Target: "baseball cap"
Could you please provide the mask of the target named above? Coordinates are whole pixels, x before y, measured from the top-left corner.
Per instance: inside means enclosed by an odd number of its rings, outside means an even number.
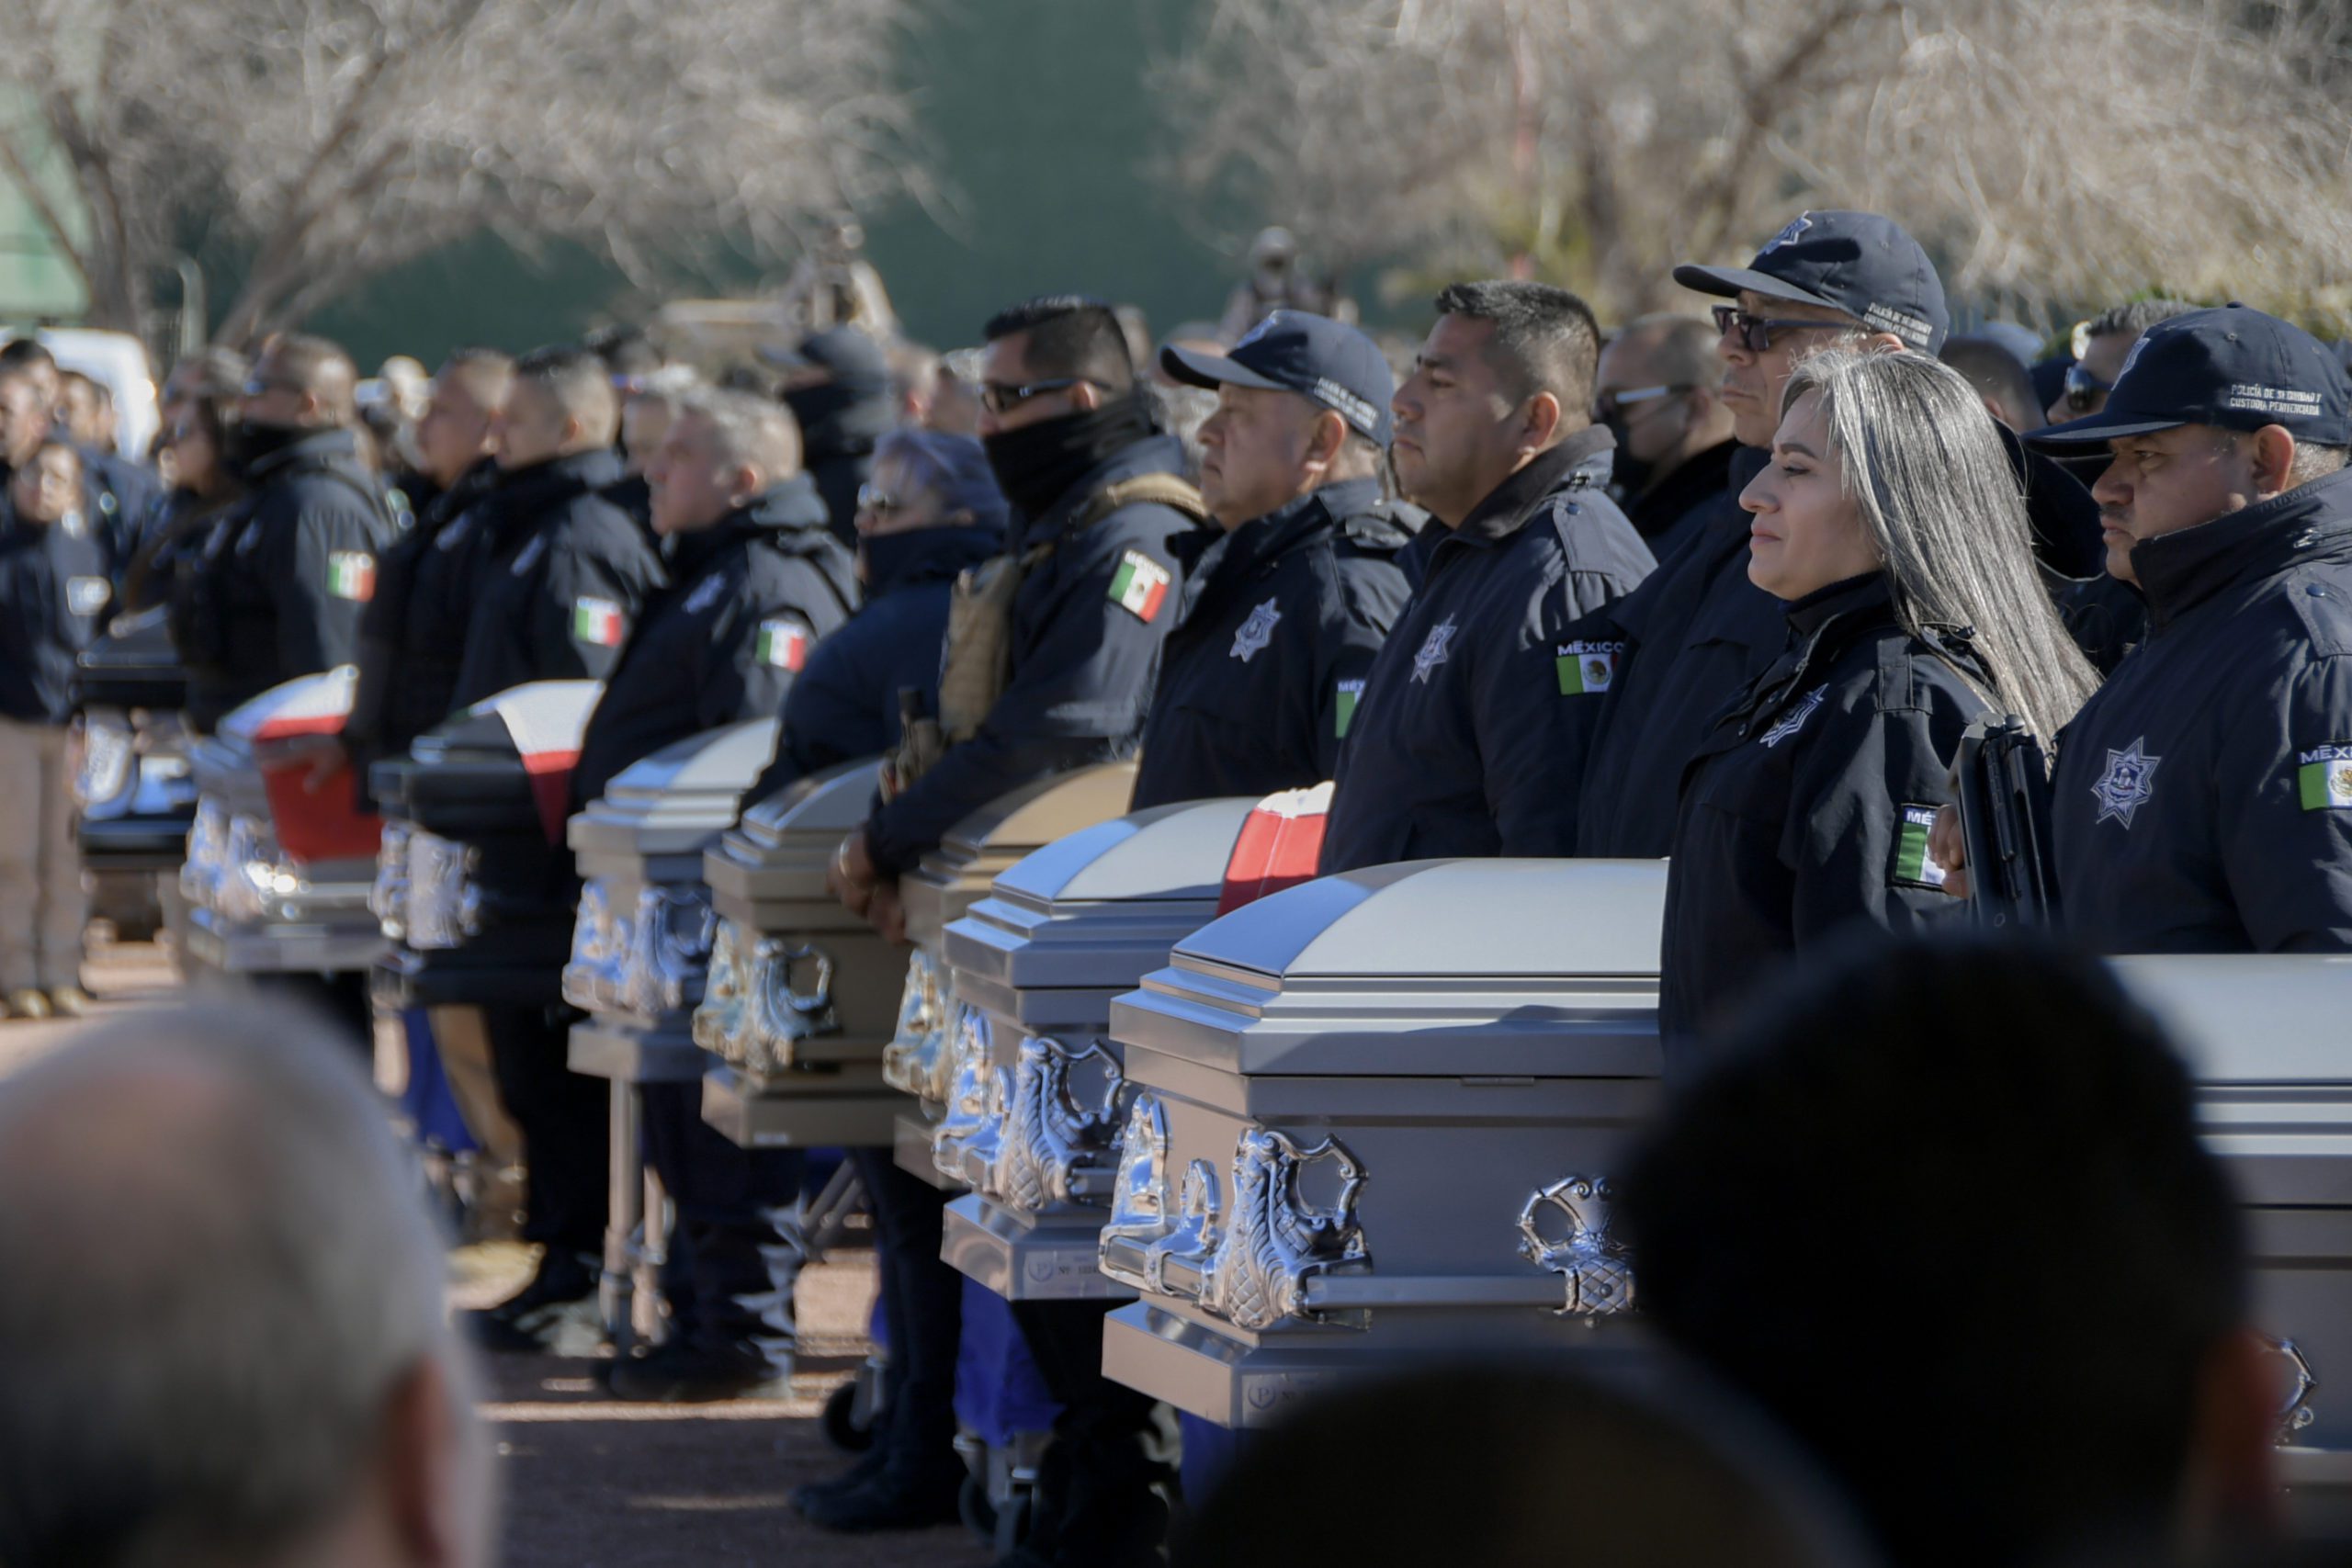
[[[1160,365],[1170,377],[1203,388],[1230,385],[1297,393],[1338,413],[1353,429],[1385,447],[1393,433],[1389,406],[1395,385],[1386,361],[1370,339],[1354,328],[1321,316],[1291,310],[1275,310],[1222,355],[1167,346],[1160,349]]]
[[[2235,304],[2175,316],[2150,328],[2132,344],[2102,412],[2034,432],[2026,440],[2054,445],[2090,444],[2193,423],[2248,432],[2277,423],[2300,441],[2326,446],[2352,445],[2352,381],[2339,355],[2295,325],[2244,305]]]
[[[1803,212],[1763,246],[1746,269],[1683,265],[1673,269],[1675,281],[1696,291],[1731,298],[1747,289],[1768,297],[1835,309],[1850,315],[1870,330],[1892,333],[1915,350],[1938,353],[1949,331],[1949,314],[1940,280],[1924,250],[1897,222],[1875,214],[1843,209]]]
[[[888,381],[888,361],[884,346],[870,334],[858,327],[844,325],[813,333],[793,349],[762,348],[759,356],[773,366],[792,372],[820,371],[838,383],[856,387],[884,386]]]

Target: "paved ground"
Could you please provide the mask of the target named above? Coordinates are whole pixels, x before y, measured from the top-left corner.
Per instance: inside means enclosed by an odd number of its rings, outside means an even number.
[[[504,1496],[505,1568],[653,1568],[658,1565],[791,1564],[797,1568],[981,1568],[989,1558],[960,1528],[860,1539],[830,1538],[803,1525],[786,1501],[793,1485],[832,1473],[851,1461],[828,1445],[818,1418],[826,1394],[848,1378],[870,1348],[862,1334],[875,1290],[871,1253],[853,1246],[806,1273],[798,1293],[804,1349],[791,1400],[711,1406],[644,1406],[612,1402],[603,1394],[600,1361],[535,1358],[501,1360],[486,1369],[482,1414],[492,1427]],[[178,993],[165,953],[139,946],[98,950],[85,976],[110,1018],[168,1003]],[[484,1245],[451,1256],[453,1305],[494,1302],[528,1272],[529,1254],[520,1247]],[[70,1040],[79,1024],[0,1022],[0,1073]]]

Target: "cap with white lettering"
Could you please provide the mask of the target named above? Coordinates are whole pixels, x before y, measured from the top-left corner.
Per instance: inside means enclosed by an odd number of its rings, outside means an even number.
[[[2242,304],[2177,315],[2149,329],[2131,348],[2102,412],[2035,432],[2024,438],[2031,443],[2062,446],[2094,443],[2192,423],[2247,432],[2276,424],[2301,442],[2324,446],[2352,446],[2352,381],[2338,355],[2300,327]]]
[[[1841,310],[1870,330],[1892,333],[1911,348],[1932,354],[1940,350],[1949,328],[1949,312],[1939,277],[1923,248],[1897,222],[1873,213],[1828,209],[1806,211],[1790,222],[1758,252],[1746,269],[1685,264],[1673,269],[1675,281],[1695,291],[1731,298],[1743,291]]]
[[[1162,368],[1179,381],[1208,389],[1227,385],[1295,392],[1340,414],[1345,423],[1383,447],[1391,437],[1392,374],[1375,344],[1358,329],[1316,314],[1277,309],[1256,325],[1227,354],[1205,354],[1169,345],[1159,351]]]

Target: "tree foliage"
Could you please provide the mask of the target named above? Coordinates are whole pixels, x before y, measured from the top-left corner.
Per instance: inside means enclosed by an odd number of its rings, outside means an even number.
[[[1674,302],[1673,262],[1738,259],[1804,207],[1862,207],[1896,216],[1940,257],[1954,291],[2013,310],[2107,299],[2157,279],[2180,290],[2294,305],[2341,278],[2352,244],[2352,204],[2344,199],[2352,124],[2344,6],[2322,4],[2225,5],[2194,0],[1212,0],[1206,28],[1157,75],[1179,147],[1164,171],[1179,190],[1236,189],[1341,265],[1396,256],[1458,269],[1521,265],[1587,290],[1611,314]]]
[[[906,103],[892,76],[898,0],[0,0],[0,157],[86,287],[98,322],[140,326],[151,281],[192,238],[222,231],[251,248],[252,267],[221,330],[232,340],[295,321],[374,274],[488,228],[522,242],[557,235],[588,241],[637,277],[731,244],[765,258],[788,253],[815,219],[867,206],[909,181]]]

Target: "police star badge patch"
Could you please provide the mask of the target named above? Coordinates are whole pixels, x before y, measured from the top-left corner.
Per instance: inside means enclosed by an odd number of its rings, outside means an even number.
[[[1107,593],[1110,600],[1148,624],[1152,621],[1161,608],[1173,576],[1170,570],[1138,550],[1127,549]]]
[[[1450,658],[1451,645],[1456,627],[1454,617],[1449,615],[1445,620],[1432,626],[1414,658],[1412,680],[1417,682],[1426,683],[1434,671]]]
[[[1805,694],[1790,712],[1765,731],[1759,739],[1762,746],[1770,750],[1795,734],[1825,702],[1829,687],[1825,683]]]
[[[1275,602],[1270,599],[1255,608],[1238,630],[1230,649],[1230,657],[1247,664],[1260,651],[1269,646],[1274,628],[1282,617]]]
[[[2144,755],[2144,736],[2122,750],[2109,750],[2107,770],[2091,787],[2099,807],[2094,824],[2114,818],[2129,830],[2138,809],[2153,796],[2153,778],[2162,759]]]

